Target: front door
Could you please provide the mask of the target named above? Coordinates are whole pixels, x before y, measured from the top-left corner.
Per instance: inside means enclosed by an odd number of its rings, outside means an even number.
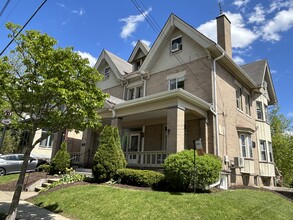
[[[140,143],[140,135],[138,134],[130,134],[129,144],[128,153],[128,163],[131,164],[136,164],[138,163],[139,155],[138,155]]]

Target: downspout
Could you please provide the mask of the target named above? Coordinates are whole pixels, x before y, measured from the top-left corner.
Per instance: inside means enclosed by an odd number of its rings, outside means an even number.
[[[126,87],[127,87],[129,83],[128,80],[125,80],[126,82],[123,88],[123,100],[125,100]]]
[[[143,83],[143,97],[147,96],[146,95],[146,81],[143,77],[141,73],[140,72],[140,76]]]
[[[218,123],[219,125],[218,118],[217,100],[217,95],[216,78],[216,61],[217,61],[223,57],[225,56],[225,52],[223,52],[222,55],[221,55],[213,60],[213,96],[214,100],[213,105],[213,112],[215,116],[216,126],[215,124],[216,134],[216,155],[219,156],[219,132]]]

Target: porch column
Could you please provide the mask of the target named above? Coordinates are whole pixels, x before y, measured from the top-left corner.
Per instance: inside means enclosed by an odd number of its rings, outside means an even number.
[[[209,153],[208,150],[208,134],[207,119],[203,118],[205,119],[200,119],[200,137],[202,141],[202,145],[203,149],[205,152],[205,153]]]
[[[122,119],[120,118],[113,118],[111,121],[111,126],[116,126],[117,127],[119,132],[120,138],[122,138]]]
[[[178,108],[174,108],[168,109],[167,118],[167,129],[168,133],[167,146],[167,152],[168,154],[172,153],[176,153],[181,151],[184,150],[184,134],[185,114],[185,110],[177,107]]]
[[[82,142],[81,140],[80,155],[80,165],[87,166],[89,162],[89,157],[90,157],[89,153],[93,154],[96,152],[92,152],[93,148],[94,137],[94,133],[92,130],[92,129],[87,128],[83,133]]]

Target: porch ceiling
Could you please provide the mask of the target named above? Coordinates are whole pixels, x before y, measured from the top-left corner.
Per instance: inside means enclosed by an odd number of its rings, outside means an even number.
[[[137,114],[127,116],[123,117],[123,123],[136,122],[141,122],[141,124],[151,124],[160,122],[162,123],[166,123],[167,121],[167,109],[160,109],[162,110],[158,110],[149,112],[145,112]],[[196,112],[191,111],[187,109],[185,112],[185,118],[186,120],[190,120],[202,118],[202,116]]]

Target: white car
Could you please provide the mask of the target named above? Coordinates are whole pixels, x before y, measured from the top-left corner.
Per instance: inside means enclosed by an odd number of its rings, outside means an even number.
[[[24,155],[22,154],[9,154],[5,155],[0,155],[0,176],[3,176],[7,174],[15,173],[19,173],[21,169],[21,167],[23,163]],[[34,158],[30,158],[28,163],[27,172],[31,172],[35,171],[38,164],[38,160]]]

